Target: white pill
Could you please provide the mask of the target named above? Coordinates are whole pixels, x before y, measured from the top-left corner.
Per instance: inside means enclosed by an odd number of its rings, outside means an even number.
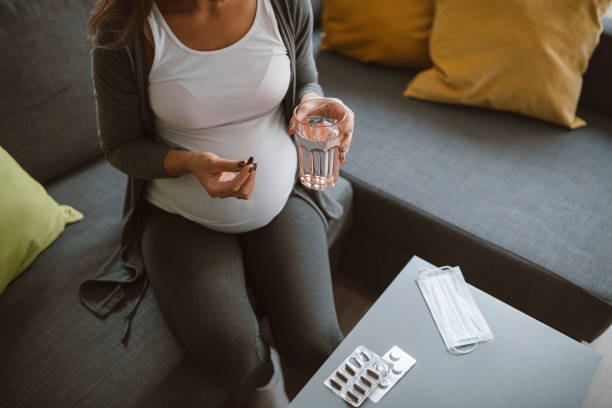
[[[400,356],[393,351],[389,354],[390,359],[394,361],[396,361],[400,359]]]
[[[384,388],[388,388],[390,384],[388,379],[387,378],[383,378],[379,384],[380,387],[384,389]]]

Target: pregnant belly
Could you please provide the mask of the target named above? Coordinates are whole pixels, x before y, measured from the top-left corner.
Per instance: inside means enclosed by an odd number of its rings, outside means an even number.
[[[297,153],[294,143],[285,131],[282,117],[275,117],[274,126],[247,126],[242,128],[249,131],[245,134],[233,126],[211,135],[196,146],[184,146],[191,150],[209,151],[228,159],[244,160],[252,155],[258,163],[254,190],[249,200],[241,200],[234,198],[211,198],[193,173],[174,178],[153,180],[150,184],[147,196],[148,200],[155,205],[167,211],[181,215],[210,229],[234,233],[244,232],[259,228],[270,222],[283,208],[293,188],[297,163]],[[256,134],[251,132],[257,130]]]

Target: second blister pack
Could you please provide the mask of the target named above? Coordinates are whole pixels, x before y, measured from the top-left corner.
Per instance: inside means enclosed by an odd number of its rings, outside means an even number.
[[[378,403],[383,397],[401,378],[416,362],[416,360],[398,346],[395,345],[383,355],[382,359],[387,362],[390,368],[381,380],[378,385],[369,396],[369,399],[375,403]]]

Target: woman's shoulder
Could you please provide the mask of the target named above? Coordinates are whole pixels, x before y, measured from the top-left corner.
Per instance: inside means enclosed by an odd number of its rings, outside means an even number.
[[[140,34],[144,34],[144,30],[133,35],[132,38],[118,42],[125,33],[125,29],[121,24],[110,22],[103,22],[97,29],[95,34],[92,39],[93,46],[97,48],[102,48],[114,51],[118,51],[133,47],[134,43],[139,39]],[[113,46],[110,49],[109,46]]]
[[[132,89],[134,85],[136,61],[140,57],[141,47],[135,47],[136,42],[145,35],[140,33],[135,38],[126,42],[116,43],[123,32],[112,25],[106,24],[99,26],[93,39],[92,49],[91,54],[94,79],[99,79],[96,83],[97,87],[111,87],[115,89]]]

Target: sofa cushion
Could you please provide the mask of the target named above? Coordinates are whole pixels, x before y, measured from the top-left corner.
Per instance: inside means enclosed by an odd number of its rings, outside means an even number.
[[[406,0],[399,2],[395,0],[381,0],[374,2],[367,0],[327,0],[322,17],[323,36],[321,46],[323,50],[335,51],[363,62],[376,62],[384,65],[415,68],[426,68],[432,65],[429,55],[429,40],[434,13],[434,1]]]
[[[133,322],[130,344],[125,348],[120,341],[124,323],[124,311],[112,314],[104,321],[98,319],[79,303],[78,288],[82,281],[92,276],[118,244],[126,177],[104,162],[97,162],[49,186],[48,191],[57,201],[70,203],[83,212],[86,217],[81,222],[68,226],[62,235],[32,263],[29,269],[12,283],[0,297],[0,325],[2,332],[0,339],[0,364],[3,378],[0,382],[0,400],[2,406],[63,407],[105,406],[120,407],[131,406],[151,387],[162,379],[181,359],[182,353],[158,309],[152,292],[148,291]]]
[[[57,237],[63,232],[66,224],[76,222],[83,218],[82,214],[68,205],[59,205],[46,191],[42,186],[23,170],[9,154],[0,146],[0,204],[0,295],[12,280],[25,270],[38,255],[54,242]]]
[[[601,29],[600,21],[610,4],[611,0],[557,0],[552,8],[549,3],[527,0],[436,0],[434,22],[428,47],[435,66],[418,74],[407,87],[405,95],[425,100],[483,107],[519,113],[559,124],[574,129],[585,125],[584,120],[575,115],[582,85],[582,76],[585,72],[590,58],[598,42]]]
[[[3,54],[0,60],[0,111],[2,115],[0,122],[0,143],[22,166],[31,175],[41,183],[45,183],[86,163],[102,154],[97,142],[95,113],[90,71],[89,43],[86,37],[86,21],[94,0],[68,0],[63,2],[51,1],[0,1],[0,48]]]
[[[402,98],[401,88],[410,77],[406,71],[363,64],[328,52],[319,52],[317,59],[320,81],[327,95],[339,97],[355,111],[356,125],[351,150],[343,170],[345,176],[363,181],[377,189],[491,244],[570,281],[612,305],[612,250],[612,159],[612,118],[588,111],[579,112],[589,123],[588,127],[572,131],[518,115],[466,107],[442,105]],[[401,236],[387,238],[396,242],[403,240]],[[410,234],[409,226],[403,226],[403,234]]]

